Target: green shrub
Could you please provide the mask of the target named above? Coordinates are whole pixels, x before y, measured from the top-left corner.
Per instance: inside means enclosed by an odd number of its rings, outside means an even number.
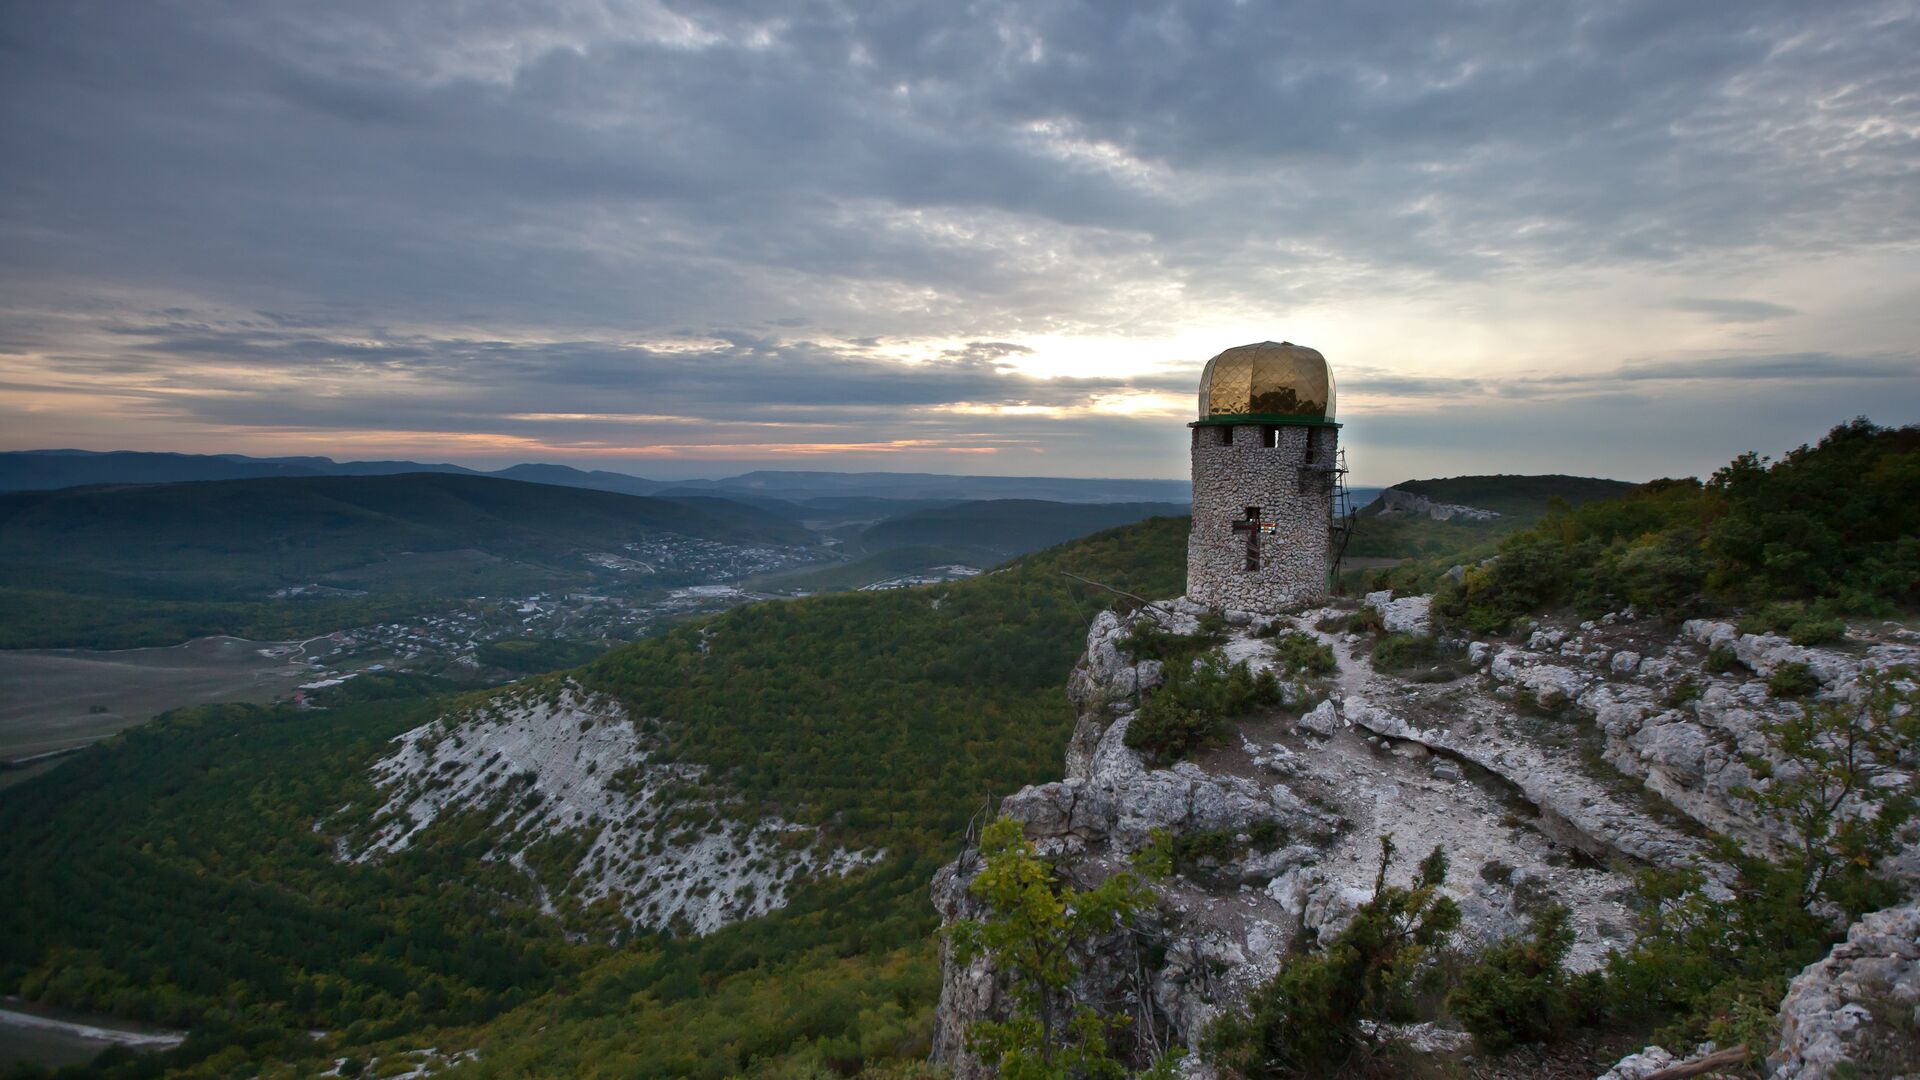
[[[1705,690],[1702,684],[1689,675],[1683,677],[1669,688],[1663,699],[1665,706],[1669,708],[1681,708],[1697,700]]]
[[[1216,739],[1226,720],[1281,701],[1280,683],[1270,670],[1255,675],[1244,662],[1229,667],[1221,655],[1213,652],[1191,666],[1169,668],[1167,683],[1145,699],[1128,728],[1124,742],[1158,764],[1178,760]]]
[[[1807,664],[1798,661],[1779,664],[1766,680],[1770,696],[1782,699],[1799,699],[1812,695],[1819,687],[1819,680]]]
[[[1553,904],[1534,913],[1529,934],[1495,944],[1462,972],[1459,982],[1446,999],[1446,1007],[1484,1050],[1497,1054],[1518,1045],[1549,1041],[1562,1034],[1579,1013],[1573,982],[1562,965],[1574,939],[1567,908]]]
[[[1375,670],[1409,676],[1415,681],[1446,681],[1457,678],[1471,670],[1466,661],[1464,651],[1442,644],[1437,637],[1395,633],[1382,638],[1372,649],[1371,660]]]
[[[1751,669],[1742,661],[1731,647],[1723,644],[1712,647],[1702,662],[1701,669],[1710,674],[1722,675],[1738,673],[1751,674]]]
[[[1181,706],[1169,696],[1157,695],[1148,700],[1135,715],[1125,735],[1125,744],[1143,753],[1151,763],[1162,764],[1179,760],[1218,739],[1223,724],[1223,718],[1208,715],[1196,709]]]
[[[1834,612],[1831,603],[1804,604],[1795,602],[1765,604],[1750,610],[1739,619],[1737,626],[1742,633],[1776,633],[1785,635],[1796,644],[1807,646],[1827,643],[1844,639],[1847,629],[1845,621]]]
[[[969,892],[984,904],[984,918],[955,922],[947,931],[956,955],[964,963],[985,955],[1005,978],[1013,1009],[1007,1020],[976,1020],[966,1032],[968,1049],[1002,1075],[1024,1077],[1125,1076],[1124,1068],[1109,1054],[1109,1030],[1126,1022],[1102,1017],[1075,997],[1070,988],[1077,974],[1074,953],[1093,940],[1129,927],[1152,904],[1152,894],[1138,875],[1123,870],[1092,889],[1079,890],[1060,880],[1027,840],[1018,822],[1001,816],[983,830],[980,849],[985,865],[969,885]]]
[[[1321,677],[1332,675],[1338,668],[1331,647],[1309,634],[1294,631],[1280,634],[1274,638],[1273,645],[1279,668],[1290,675]]]
[[[1193,634],[1179,634],[1168,630],[1150,618],[1139,620],[1118,644],[1121,649],[1139,659],[1159,660],[1170,667],[1186,663],[1221,644],[1227,637],[1227,626],[1222,618],[1209,611]]]
[[[1177,871],[1190,876],[1204,876],[1239,859],[1246,851],[1267,852],[1285,844],[1289,838],[1288,830],[1280,820],[1268,818],[1253,823],[1245,831],[1246,839],[1242,840],[1236,831],[1225,829],[1190,831],[1176,834],[1164,829],[1152,829],[1150,843],[1132,856],[1133,865],[1152,879],[1164,878]]]
[[[1457,904],[1439,892],[1447,874],[1447,859],[1438,846],[1423,860],[1410,888],[1387,886],[1386,877],[1394,851],[1390,837],[1382,837],[1382,860],[1372,896],[1321,951],[1293,956],[1270,981],[1252,990],[1243,1010],[1221,1016],[1203,1038],[1203,1050],[1212,1061],[1247,1077],[1330,1077],[1351,1064],[1362,1045],[1361,1021],[1400,1021],[1409,1017],[1418,979],[1429,958],[1446,943],[1461,920]]]

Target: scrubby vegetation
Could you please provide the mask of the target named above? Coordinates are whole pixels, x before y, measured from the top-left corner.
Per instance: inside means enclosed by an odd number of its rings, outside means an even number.
[[[1154,762],[1174,762],[1218,740],[1230,719],[1280,703],[1283,693],[1278,679],[1270,669],[1254,673],[1245,662],[1230,665],[1215,651],[1188,666],[1168,668],[1166,683],[1146,698],[1128,726],[1124,742]]]
[[[1394,851],[1390,837],[1382,837],[1382,861],[1371,898],[1359,908],[1351,922],[1323,946],[1292,956],[1273,979],[1252,991],[1244,1011],[1223,1016],[1206,1035],[1205,1048],[1210,1057],[1245,1077],[1329,1077],[1360,1064],[1381,1043],[1364,1032],[1362,1023],[1412,1020],[1412,1004],[1421,978],[1433,971],[1428,962],[1445,943],[1461,921],[1459,907],[1439,891],[1447,873],[1447,856],[1437,847],[1422,861],[1410,887],[1391,886],[1385,883]]]
[[[964,964],[984,954],[1007,979],[1013,1010],[1006,1020],[978,1020],[966,1034],[968,1049],[1008,1080],[1070,1080],[1125,1077],[1127,1070],[1112,1048],[1127,1023],[1125,1016],[1104,1015],[1071,993],[1080,951],[1098,939],[1128,930],[1140,915],[1151,908],[1152,894],[1138,875],[1127,870],[1112,875],[1097,886],[1083,890],[1064,883],[1040,858],[1017,821],[1000,817],[983,831],[979,850],[985,863],[968,888],[986,909],[983,919],[958,921],[947,930],[957,958]],[[1167,1054],[1142,1076],[1172,1078],[1175,1054]]]
[[[1442,682],[1458,678],[1473,670],[1461,648],[1446,643],[1434,635],[1419,636],[1396,632],[1380,638],[1373,647],[1369,661],[1376,670],[1397,675],[1414,682]]]
[[[1642,612],[1674,619],[1737,606],[1752,610],[1760,624],[1809,643],[1837,636],[1841,615],[1887,612],[1920,604],[1920,503],[1911,496],[1920,486],[1920,427],[1884,428],[1858,420],[1834,429],[1816,446],[1802,446],[1775,462],[1747,453],[1716,472],[1705,484],[1690,480],[1654,481],[1620,498],[1581,505],[1554,504],[1536,525],[1500,540],[1496,559],[1468,568],[1458,583],[1442,576],[1448,562],[1478,562],[1471,550],[1406,565],[1373,577],[1374,586],[1435,589],[1435,613],[1478,633],[1504,633],[1520,615],[1566,606],[1593,615],[1631,605]]]
[[[1446,1008],[1483,1049],[1497,1054],[1522,1044],[1547,1042],[1561,1036],[1576,1022],[1588,1019],[1582,1007],[1599,993],[1596,979],[1576,980],[1565,971],[1564,960],[1574,940],[1568,909],[1552,904],[1533,913],[1529,933],[1493,945],[1462,971],[1457,986],[1446,996]]]
[[[1314,636],[1296,631],[1286,631],[1275,633],[1270,631],[1266,636],[1272,637],[1276,668],[1290,675],[1311,678],[1331,676],[1337,669],[1337,663],[1331,648]]]

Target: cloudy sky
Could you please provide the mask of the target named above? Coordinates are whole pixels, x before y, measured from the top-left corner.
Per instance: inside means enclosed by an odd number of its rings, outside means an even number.
[[[1352,0],[1340,3],[722,2],[0,0],[0,449],[60,446],[578,464],[672,477],[790,468],[1181,477],[1199,367],[1220,348],[1265,339],[1301,341],[1327,353],[1341,382],[1343,438],[1361,483],[1479,471],[1560,471],[1634,479],[1705,471],[1745,448],[1777,453],[1859,413],[1890,425],[1920,418],[1920,3]]]

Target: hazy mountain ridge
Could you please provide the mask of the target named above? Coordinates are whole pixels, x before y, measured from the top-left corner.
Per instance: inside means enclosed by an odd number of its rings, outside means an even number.
[[[1102,505],[1068,504],[1027,499],[971,501],[948,507],[922,509],[883,520],[858,534],[861,545],[871,550],[920,545],[974,549],[994,560],[1063,543],[1092,531],[1124,525],[1151,516],[1182,516],[1188,511],[1185,503],[1134,502]]]
[[[660,494],[714,494],[800,502],[858,497],[904,500],[967,500],[1020,498],[1072,502],[1185,501],[1186,481],[979,476],[920,473],[759,470],[716,480],[665,481],[604,470],[582,470],[567,465],[526,463],[487,472],[451,464],[404,461],[337,461],[322,456],[259,458],[233,454],[207,455],[130,451],[31,450],[0,452],[0,491],[45,490],[84,485],[155,483],[330,475],[366,476],[426,472],[485,476],[646,496]]]

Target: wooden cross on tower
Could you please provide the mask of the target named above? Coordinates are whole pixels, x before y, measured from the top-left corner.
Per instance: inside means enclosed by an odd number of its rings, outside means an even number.
[[[1246,507],[1245,520],[1232,523],[1230,527],[1233,531],[1246,533],[1246,571],[1256,571],[1260,569],[1259,535],[1263,532],[1259,507]]]

